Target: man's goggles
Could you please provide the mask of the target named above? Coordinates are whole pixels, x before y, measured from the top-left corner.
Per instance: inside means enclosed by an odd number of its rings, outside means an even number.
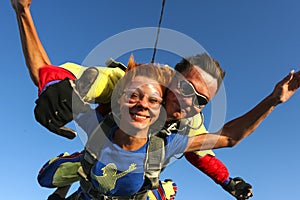
[[[208,102],[208,98],[203,95],[199,94],[195,89],[194,87],[189,81],[185,80],[181,80],[180,82],[179,80],[177,87],[180,92],[182,96],[187,97],[193,97],[193,105],[197,107],[204,107]]]

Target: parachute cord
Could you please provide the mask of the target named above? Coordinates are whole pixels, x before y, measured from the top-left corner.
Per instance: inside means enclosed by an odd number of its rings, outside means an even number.
[[[162,6],[160,16],[158,27],[156,37],[154,48],[153,54],[152,58],[151,63],[154,63],[155,59],[156,52],[157,48],[158,41],[160,30],[161,25],[162,21],[163,14],[166,0],[163,0],[162,2]]]

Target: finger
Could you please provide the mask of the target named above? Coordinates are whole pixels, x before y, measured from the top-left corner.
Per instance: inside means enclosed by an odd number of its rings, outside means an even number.
[[[291,70],[288,76],[288,81],[286,82],[289,82],[293,79],[295,71],[294,69],[292,70]]]
[[[300,86],[300,71],[297,72],[293,74],[293,79],[290,81],[289,86],[289,90],[295,90],[299,88]]]
[[[60,127],[55,126],[53,123],[49,122],[49,125],[48,126],[50,131],[54,133],[69,139],[74,139],[76,136],[77,135],[75,131],[71,129],[64,126]]]
[[[47,128],[48,128],[49,122],[51,122],[54,126],[58,127],[62,127],[63,126],[67,123],[71,121],[72,121],[73,117],[72,111],[67,106],[63,104],[61,105],[51,104],[51,103],[48,98],[44,97],[46,96],[41,96],[36,102],[36,106],[34,110],[36,120],[41,124]],[[49,106],[44,106],[47,105]]]
[[[67,117],[63,118],[61,117],[58,111],[54,111],[50,113],[49,116],[48,120],[48,124],[50,123],[56,127],[61,127],[68,123],[69,122],[73,120],[73,116],[72,115],[66,118]]]
[[[65,123],[67,123],[73,120],[73,116],[74,116],[71,104],[69,102],[65,102],[61,101],[61,103],[60,101],[58,107],[56,111],[58,112],[54,113],[56,115],[57,119]]]
[[[242,193],[244,194],[239,195],[245,199],[248,199],[253,196],[252,189],[252,187],[248,188],[245,188],[244,192]]]
[[[293,78],[294,74],[294,70],[291,70],[289,73],[280,83],[284,84],[290,82]]]
[[[283,85],[289,84],[290,80],[291,81],[294,74],[293,69],[291,72],[276,84],[275,89],[275,90],[278,89],[276,90],[280,89],[281,92],[281,89],[285,86]]]
[[[54,112],[53,114],[55,115],[54,118],[54,119],[58,121],[58,125],[61,126],[62,126],[72,121],[73,119],[73,113],[68,110],[65,110],[61,108],[60,109]]]
[[[50,116],[46,113],[48,113],[46,109],[46,108],[36,101],[37,103],[34,109],[34,114],[35,118],[38,122],[44,126],[47,126],[48,122],[48,121],[50,118]]]
[[[77,135],[76,131],[73,130],[73,129],[63,126],[64,127],[60,127],[59,129],[60,131],[58,132],[63,134],[61,135],[64,136],[69,139],[72,139],[76,137]]]
[[[57,127],[61,127],[73,120],[73,116],[72,111],[68,106],[65,106],[65,104],[58,104],[60,105],[52,104],[48,103],[48,104],[50,107],[49,109],[42,113],[41,114],[41,115],[45,115],[48,117],[47,121],[51,120],[51,123]]]
[[[244,182],[244,180],[240,177],[236,177],[232,179],[235,181],[240,181]]]

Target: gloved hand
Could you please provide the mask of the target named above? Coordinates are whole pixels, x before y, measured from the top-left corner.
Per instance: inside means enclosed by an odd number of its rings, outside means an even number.
[[[64,126],[65,125],[73,120],[73,116],[87,111],[91,108],[88,103],[83,100],[84,96],[86,95],[99,74],[97,68],[88,68],[84,72],[80,78],[74,81],[67,79],[61,81],[52,85],[48,86],[45,91],[44,90],[36,101],[36,105],[34,111],[35,117],[38,122],[52,132],[67,138],[72,139],[76,136],[76,132],[73,130]]]
[[[221,187],[235,197],[238,200],[243,200],[248,199],[253,196],[252,191],[252,186],[248,183],[245,182],[242,178],[238,177],[234,178],[230,178],[230,182],[226,185]]]

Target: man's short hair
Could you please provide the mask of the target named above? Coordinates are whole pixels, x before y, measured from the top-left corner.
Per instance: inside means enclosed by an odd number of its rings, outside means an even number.
[[[218,61],[209,56],[207,53],[203,53],[197,55],[185,58],[183,58],[180,62],[176,64],[175,69],[177,71],[181,73],[190,71],[192,69],[194,65],[199,67],[203,70],[209,74],[213,77],[217,79],[218,87],[217,85],[218,90],[225,76],[225,71],[223,71],[218,62]]]

